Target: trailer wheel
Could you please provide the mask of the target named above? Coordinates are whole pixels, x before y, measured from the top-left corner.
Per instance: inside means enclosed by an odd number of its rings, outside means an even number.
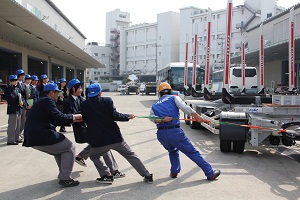
[[[196,129],[198,127],[198,123],[193,121],[190,121],[190,125],[189,123],[191,129]]]
[[[231,140],[220,140],[220,148],[221,152],[230,152],[231,150]]]
[[[188,125],[190,125],[190,121],[189,120],[185,120],[185,124]],[[189,119],[190,119],[190,116],[189,116],[185,114],[184,113],[184,118]]]
[[[245,148],[245,141],[237,140],[235,141],[233,141],[233,151],[237,153],[243,153]]]

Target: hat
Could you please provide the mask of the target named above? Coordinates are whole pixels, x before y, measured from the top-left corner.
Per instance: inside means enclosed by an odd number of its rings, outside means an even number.
[[[73,79],[68,82],[68,86],[69,90],[77,84],[81,82],[77,79]]]
[[[43,79],[47,79],[48,78],[47,75],[43,74],[43,76],[42,74],[40,78]]]
[[[27,74],[25,76],[25,80],[28,79],[32,79],[31,75]]]
[[[57,85],[54,83],[49,83],[45,85],[44,88],[44,92],[51,91],[59,91],[59,92],[62,90],[59,90]]]
[[[9,77],[9,81],[16,80],[18,80],[17,75],[10,75]]]
[[[31,77],[33,81],[38,80],[38,77],[36,75],[32,75]]]
[[[16,72],[16,75],[22,75],[26,73],[22,70],[22,69],[18,69]]]
[[[93,97],[98,96],[98,95],[102,90],[101,85],[98,83],[93,83],[95,84],[91,84],[88,88],[88,97]]]
[[[58,81],[61,83],[62,82],[66,82],[68,81],[64,78],[62,78]]]

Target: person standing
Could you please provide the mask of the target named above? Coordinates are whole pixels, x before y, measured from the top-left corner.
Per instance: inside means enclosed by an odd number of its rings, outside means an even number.
[[[79,181],[72,179],[71,174],[73,168],[75,155],[75,147],[70,140],[65,137],[62,133],[56,132],[55,128],[57,124],[70,124],[73,122],[79,122],[83,120],[81,114],[64,114],[57,109],[55,102],[57,101],[58,95],[59,90],[56,84],[51,83],[44,86],[44,94],[32,107],[28,115],[25,126],[24,135],[24,139],[23,146],[27,147],[31,147],[35,149],[54,156],[58,166],[59,170],[58,178],[59,180],[59,184],[66,187],[71,187],[79,185]]]
[[[39,97],[39,93],[37,89],[38,82],[39,80],[37,76],[35,75],[33,75],[31,76],[32,80],[30,85],[31,93],[30,95],[33,100],[33,104],[37,101]]]
[[[18,79],[16,75],[10,75],[9,78],[10,84],[5,88],[4,93],[5,96],[7,101],[7,113],[9,117],[8,117],[7,138],[7,145],[18,145],[19,141],[19,132],[20,134],[18,122],[19,124],[20,122],[20,112],[21,108],[23,105],[23,103],[21,99],[21,94],[19,89],[17,86],[17,81]]]
[[[86,100],[81,103],[81,112],[84,120],[87,124],[87,141],[91,147],[90,152],[90,158],[93,162],[100,176],[96,181],[102,183],[113,183],[113,177],[108,167],[100,160],[100,156],[104,155],[107,152],[112,149],[116,151],[122,155],[135,169],[144,179],[145,182],[149,183],[153,183],[153,175],[149,173],[149,172],[135,153],[131,150],[129,146],[124,140],[121,133],[116,121],[129,121],[129,119],[133,119],[135,116],[132,114],[124,114],[117,112],[115,107],[111,98],[107,97],[101,97],[102,89],[100,84],[95,83],[88,86],[88,95],[89,99]]]
[[[31,75],[27,74],[25,76],[25,82],[24,82],[26,86],[26,94],[27,98],[26,103],[27,104],[26,109],[26,117],[28,112],[28,111],[31,107],[33,103],[33,99],[31,95],[32,95],[31,89],[32,89],[31,85],[32,79]]]
[[[81,113],[81,104],[85,99],[81,96],[82,92],[82,85],[78,79],[73,79],[68,82],[69,94],[69,95],[65,101],[64,108],[64,113],[68,114],[72,114]],[[118,178],[125,177],[125,174],[121,173],[118,169],[118,166],[111,151],[109,151],[103,155],[103,158],[107,166],[109,167],[110,171],[114,178]],[[80,123],[73,123],[72,125],[76,143],[85,143],[87,142],[86,137],[86,127],[87,129],[86,123],[82,122],[78,122]],[[87,166],[84,160],[88,158],[90,154],[90,150],[91,146],[87,145],[75,158],[75,162],[81,165],[86,167]]]
[[[159,85],[159,93],[161,98],[156,102],[152,106],[150,112],[150,116],[155,116],[163,119],[149,119],[157,125],[157,139],[169,153],[169,157],[171,165],[170,174],[170,178],[176,178],[181,169],[179,154],[179,150],[183,153],[198,165],[202,169],[206,176],[208,180],[214,180],[221,174],[220,170],[213,170],[210,164],[206,161],[204,159],[198,150],[196,149],[180,127],[180,122],[179,120],[180,116],[179,109],[181,109],[184,113],[189,114],[200,123],[203,122],[203,118],[190,107],[184,103],[180,97],[178,96],[171,95],[172,89],[168,83],[164,82]]]
[[[44,74],[40,76],[41,81],[40,82],[40,83],[37,87],[37,89],[39,93],[39,97],[43,96],[44,86],[48,83],[48,79],[49,80],[47,75]]]
[[[27,114],[27,104],[28,94],[26,90],[26,85],[24,82],[25,76],[25,72],[21,69],[20,69],[16,71],[17,77],[18,78],[17,87],[19,88],[22,98],[23,106],[21,107],[20,114],[21,116],[19,126],[20,124],[19,131],[20,131],[19,136],[19,142],[22,142],[23,137],[23,132],[25,124]]]
[[[61,78],[58,85],[58,89],[62,91],[60,93],[59,91],[59,96],[57,101],[56,103],[58,108],[62,113],[63,111],[64,103],[65,99],[68,97],[69,90],[68,92],[67,84],[67,80],[65,78]],[[66,132],[65,126],[61,126],[60,128],[60,132]]]

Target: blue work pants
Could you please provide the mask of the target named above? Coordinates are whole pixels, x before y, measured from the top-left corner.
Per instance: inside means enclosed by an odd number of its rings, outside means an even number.
[[[198,150],[197,151],[191,142],[187,137],[181,128],[175,128],[173,129],[166,129],[158,130],[157,134],[157,138],[159,141],[169,153],[169,157],[171,165],[171,173],[179,173],[181,169],[180,163],[179,152],[180,151],[183,153],[198,165],[203,171],[208,178],[212,177],[214,174],[213,170],[210,164],[206,161],[204,159]]]

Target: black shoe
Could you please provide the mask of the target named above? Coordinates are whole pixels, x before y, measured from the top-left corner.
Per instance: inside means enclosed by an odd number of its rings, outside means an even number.
[[[178,173],[170,173],[170,177],[173,178],[177,178]]]
[[[78,186],[79,185],[79,181],[71,179],[72,180],[64,180],[60,179],[59,184],[60,185],[61,185],[65,187],[71,187]]]
[[[16,142],[7,142],[7,145],[18,145],[20,143]]]
[[[113,173],[112,173],[114,178],[121,178],[125,177],[125,174],[117,170]]]
[[[24,141],[21,140],[19,140],[14,142],[18,143],[22,143]]]
[[[75,162],[82,166],[87,167],[87,166],[83,158],[79,157],[76,157],[75,160]]]
[[[218,170],[214,170],[214,175],[212,177],[208,178],[207,179],[211,181],[214,180],[220,175],[221,171],[217,169]]]
[[[150,176],[146,176],[144,177],[144,181],[150,184],[154,183],[153,182],[153,174],[150,174]]]
[[[97,177],[96,182],[100,183],[111,184],[113,183],[113,176],[110,176],[106,175],[100,178],[98,178]]]
[[[66,132],[66,129],[61,127],[59,132]]]

